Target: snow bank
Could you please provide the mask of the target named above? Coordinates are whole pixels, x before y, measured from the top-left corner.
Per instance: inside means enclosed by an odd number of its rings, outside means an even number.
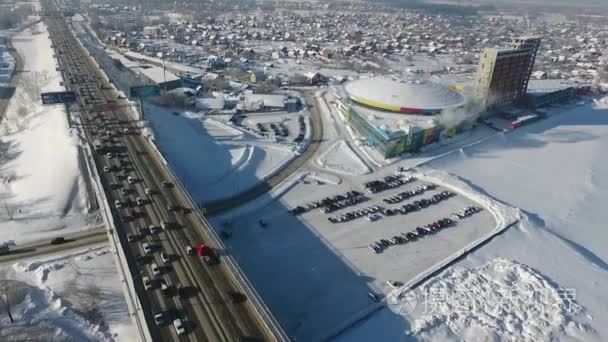
[[[0,195],[5,203],[2,207],[9,207],[0,216],[0,235],[4,239],[11,239],[20,244],[87,229],[85,214],[88,206],[85,185],[79,167],[78,139],[75,133],[69,129],[64,107],[60,105],[41,106],[39,98],[40,91],[53,91],[62,90],[60,73],[56,71],[49,39],[44,25],[40,23],[21,33],[17,34],[14,45],[24,59],[24,69],[29,71],[19,75],[15,92],[9,103],[5,117],[0,126],[1,137],[0,142],[0,163],[1,173]]]
[[[108,247],[102,247],[89,249],[48,257],[44,259],[18,263],[0,270],[10,284],[12,301],[11,306],[15,323],[9,323],[7,315],[0,315],[0,340],[73,341],[132,341],[137,338],[122,292],[121,282],[118,277],[112,255]]]
[[[596,109],[608,109],[608,96],[598,99],[594,99],[593,101]]]
[[[419,292],[427,296],[421,304],[423,313],[415,318],[411,333],[423,339],[440,336],[447,336],[459,340],[515,340],[542,341],[564,339],[581,339],[593,331],[587,324],[577,322],[577,318],[585,311],[572,297],[571,289],[563,289],[533,269],[517,262],[501,258],[497,258],[478,268],[469,269],[457,267],[443,273],[420,288]]]

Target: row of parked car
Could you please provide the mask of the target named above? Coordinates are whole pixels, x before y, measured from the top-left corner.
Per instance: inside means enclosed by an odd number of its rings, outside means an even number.
[[[404,215],[423,209],[447,199],[452,197],[456,195],[456,194],[450,191],[443,191],[432,196],[428,198],[424,198],[401,206],[400,208],[392,209],[385,209],[382,213],[386,216],[391,216],[399,214]]]
[[[415,241],[423,237],[437,232],[442,229],[454,224],[456,222],[449,218],[443,218],[421,227],[416,227],[413,231],[401,233],[392,237],[381,239],[370,244],[368,248],[376,254],[380,253],[389,247],[395,245],[401,245]]]
[[[337,217],[328,217],[328,220],[333,223],[342,223],[347,222],[364,217],[370,221],[375,221],[381,217],[378,213],[385,211],[386,209],[380,206],[373,206],[365,208],[349,212]]]
[[[426,185],[421,185],[411,190],[402,192],[394,196],[389,197],[383,199],[383,202],[387,204],[394,204],[399,203],[405,200],[418,195],[422,194],[427,191],[436,189],[437,186],[434,184],[424,184]]]
[[[294,142],[298,143],[302,141],[304,137],[305,131],[305,124],[304,117],[301,115],[299,115],[298,118],[299,128],[299,132],[298,136],[294,139]]]
[[[369,200],[364,194],[358,191],[353,190],[345,193],[336,195],[331,197],[327,197],[318,201],[314,201],[304,206],[298,206],[288,211],[290,215],[299,215],[314,209],[320,208],[325,213],[329,213],[346,207],[355,205]]]
[[[482,211],[483,209],[480,207],[472,206],[468,206],[457,212],[453,214],[452,213],[452,218],[456,220],[459,219],[463,219],[473,215],[474,214]]]
[[[328,220],[333,223],[341,223],[346,222],[363,217],[372,222],[381,218],[381,214],[385,216],[393,216],[398,214],[405,215],[412,212],[420,210],[429,206],[440,202],[456,195],[455,193],[448,191],[444,191],[427,198],[419,200],[406,204],[399,208],[386,208],[379,206],[374,206],[349,212],[337,217],[329,217]]]
[[[398,173],[396,174],[387,176],[383,178],[367,182],[363,184],[364,188],[369,192],[373,194],[377,193],[391,189],[397,188],[405,184],[412,182],[416,180],[414,177],[409,176],[405,177],[404,175]]]

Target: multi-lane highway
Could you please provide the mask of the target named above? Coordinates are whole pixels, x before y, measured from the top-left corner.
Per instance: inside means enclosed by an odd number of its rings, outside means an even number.
[[[47,14],[44,19],[63,73],[66,87],[78,94],[78,105],[73,109],[79,113],[83,130],[91,144],[98,141],[94,159],[111,211],[117,235],[124,252],[130,273],[134,275],[134,287],[153,340],[162,341],[176,340],[191,341],[281,341],[287,339],[282,331],[236,266],[204,217],[198,212],[190,199],[156,151],[140,133],[140,127],[128,102],[121,98],[76,38],[65,19],[58,14],[56,4],[50,0],[42,2]],[[187,246],[205,245],[219,257],[207,260],[187,253]],[[182,319],[185,334],[174,326],[174,319]],[[149,285],[143,283],[146,278],[151,280]]]

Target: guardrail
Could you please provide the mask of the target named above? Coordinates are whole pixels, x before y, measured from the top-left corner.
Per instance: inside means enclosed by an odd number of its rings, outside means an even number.
[[[278,341],[283,342],[288,342],[290,339],[276,320],[269,309],[258,294],[254,287],[240,268],[232,256],[228,255],[223,255],[224,262],[230,270],[235,279],[245,291],[250,302],[254,303],[269,329],[274,334]],[[187,201],[189,201],[193,210],[199,220],[208,227],[207,232],[202,231],[211,238],[216,247],[226,251],[227,249],[211,225],[201,212],[196,203],[174,172],[171,166],[162,155],[154,143],[148,139],[152,150],[154,151],[157,157],[166,167],[173,179],[174,183],[185,196]]]

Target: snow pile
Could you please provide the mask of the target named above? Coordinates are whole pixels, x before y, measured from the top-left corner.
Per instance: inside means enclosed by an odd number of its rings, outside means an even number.
[[[594,99],[593,101],[596,109],[608,109],[608,96],[598,99]]]
[[[362,175],[371,172],[369,168],[344,140],[339,140],[320,155],[317,159],[317,163],[329,170],[351,175]]]
[[[425,296],[423,314],[415,319],[411,332],[425,339],[431,334],[435,336],[439,333],[460,340],[486,340],[490,341],[511,340],[546,341],[568,338],[580,338],[593,332],[586,324],[577,322],[577,318],[585,311],[575,300],[573,290],[560,287],[528,266],[506,259],[498,258],[481,267],[472,269],[456,268],[446,272],[424,285],[420,290]]]
[[[122,284],[116,272],[114,260],[107,246],[49,257],[44,260],[18,263],[0,270],[9,285],[11,300],[11,310],[16,323],[9,323],[9,318],[5,315],[0,315],[0,340],[68,341],[132,341],[136,338],[128,310],[122,291]],[[0,307],[4,306],[0,295]]]

